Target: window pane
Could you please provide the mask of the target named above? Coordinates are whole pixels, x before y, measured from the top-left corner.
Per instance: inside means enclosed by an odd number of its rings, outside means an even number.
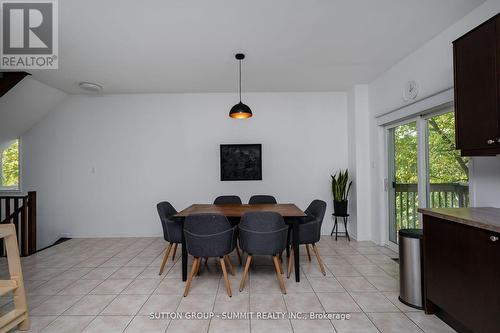
[[[429,178],[429,207],[467,207],[469,204],[469,186],[468,171],[469,158],[460,156],[460,151],[455,149],[455,121],[454,112],[450,112],[433,117],[428,120],[428,162],[429,168],[428,172]]]
[[[7,148],[3,150],[1,157],[1,186],[5,188],[13,189],[17,189],[19,186],[19,140],[15,140],[14,142],[10,144]]]
[[[398,243],[398,230],[406,228],[419,228],[420,224],[418,220],[417,208],[418,208],[418,171],[417,157],[418,153],[417,148],[417,126],[415,121],[395,127],[392,131],[393,152],[392,161],[392,168],[393,175],[389,175],[393,180],[391,195],[391,218],[390,233],[389,237],[392,242]]]

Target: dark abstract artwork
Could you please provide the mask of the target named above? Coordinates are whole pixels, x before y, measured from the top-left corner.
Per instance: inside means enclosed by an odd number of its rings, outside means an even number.
[[[227,145],[220,145],[221,180],[224,181],[251,180],[262,180],[262,144],[229,144]]]

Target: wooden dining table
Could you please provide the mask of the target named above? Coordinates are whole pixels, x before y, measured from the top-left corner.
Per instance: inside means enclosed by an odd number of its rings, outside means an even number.
[[[238,218],[247,212],[252,212],[267,211],[276,212],[282,215],[285,221],[291,228],[293,232],[292,244],[294,253],[293,258],[294,258],[295,278],[296,282],[300,282],[300,264],[299,241],[299,233],[300,223],[307,215],[293,203],[285,204],[200,204],[194,204],[179,212],[174,217],[179,219],[183,224],[186,217],[193,214],[209,213],[216,214],[221,214],[229,218]],[[187,276],[187,269],[188,254],[186,248],[184,233],[182,233],[182,280],[186,282]],[[289,254],[287,249],[287,256]]]

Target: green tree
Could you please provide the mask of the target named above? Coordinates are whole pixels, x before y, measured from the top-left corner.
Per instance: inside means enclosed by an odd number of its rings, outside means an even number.
[[[460,151],[455,149],[455,123],[454,112],[439,115],[429,119],[428,123],[429,129],[429,171],[430,183],[468,183],[468,175],[469,171],[468,166],[469,158],[460,156]]]
[[[454,207],[468,205],[468,192],[467,187],[463,186],[468,184],[468,158],[460,156],[460,151],[455,149],[455,124],[454,111],[440,115],[435,116],[427,120],[428,130],[428,168],[430,185],[429,202],[430,207]],[[394,131],[394,154],[395,180],[396,184],[411,184],[399,186],[394,200],[396,229],[421,226],[417,215],[418,200],[417,185],[418,181],[417,148],[418,143],[416,121],[396,127]],[[449,185],[436,185],[438,184],[451,184]]]
[[[430,184],[444,183],[468,183],[468,158],[460,156],[460,151],[455,149],[455,126],[454,113],[452,112],[430,118],[428,121],[429,141],[429,153],[428,158]],[[399,126],[394,130],[395,150],[395,174],[397,183],[417,183],[417,135],[416,122]]]
[[[405,183],[416,184],[418,176],[417,171],[417,133],[416,122],[413,122],[396,127],[394,132],[395,164],[395,180],[397,184]]]
[[[1,157],[2,175],[2,186],[18,186],[19,182],[19,141],[17,140],[4,150]]]

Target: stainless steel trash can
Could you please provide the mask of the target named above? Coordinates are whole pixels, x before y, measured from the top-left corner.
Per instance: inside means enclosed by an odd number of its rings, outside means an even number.
[[[423,309],[423,288],[422,265],[422,245],[423,233],[422,229],[403,229],[398,232],[399,236],[400,284],[400,293],[399,300],[406,305],[419,309]]]

